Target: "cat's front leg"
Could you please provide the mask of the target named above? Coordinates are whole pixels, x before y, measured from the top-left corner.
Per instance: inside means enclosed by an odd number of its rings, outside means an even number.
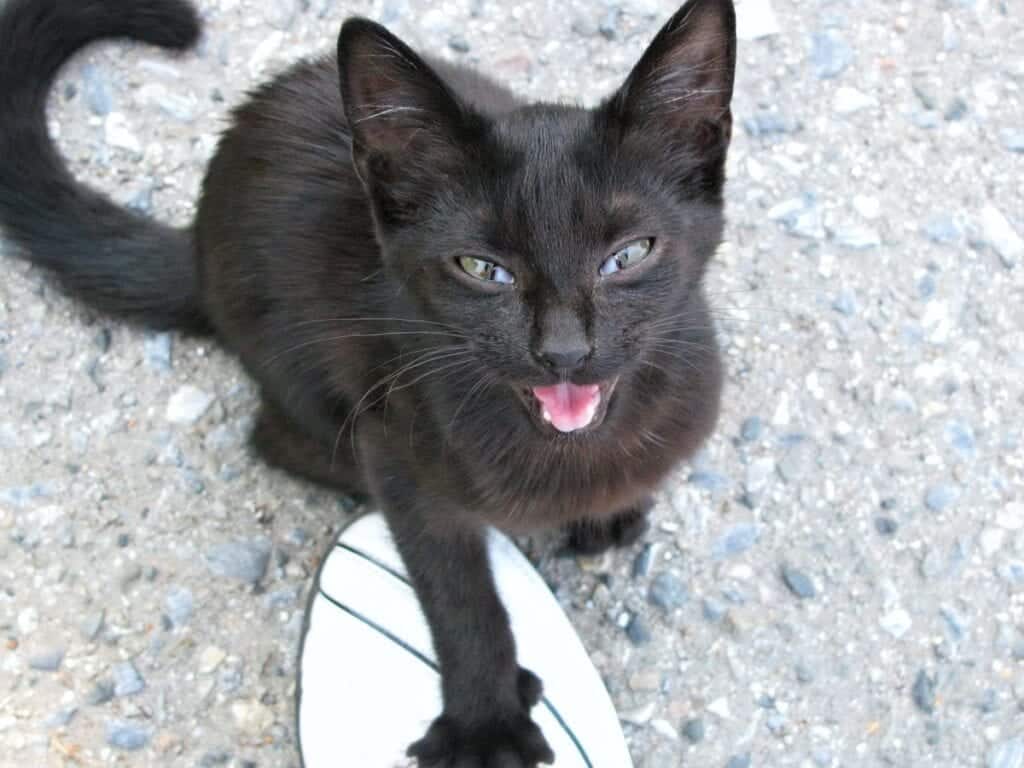
[[[554,761],[553,753],[529,713],[541,697],[541,680],[518,665],[515,645],[506,611],[494,586],[483,527],[466,522],[466,512],[448,507],[436,498],[425,500],[404,461],[382,451],[378,461],[369,466],[374,493],[383,510],[428,622],[441,671],[444,708],[422,739],[409,746],[408,755],[416,757],[420,768],[448,768],[452,766],[500,766],[504,768],[531,768]]]
[[[573,553],[583,555],[597,555],[609,549],[627,547],[639,541],[649,528],[649,514],[654,502],[648,497],[632,507],[604,520],[594,520],[586,519],[573,522],[567,526],[567,547]]]

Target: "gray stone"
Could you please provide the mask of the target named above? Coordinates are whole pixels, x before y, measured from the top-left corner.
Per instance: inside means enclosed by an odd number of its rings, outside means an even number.
[[[853,60],[853,51],[838,30],[830,29],[817,33],[812,36],[810,60],[815,75],[820,79],[826,79],[835,78],[848,68]]]
[[[702,602],[702,613],[706,621],[714,623],[721,621],[725,616],[727,612],[726,606],[716,600],[709,598],[705,598]]]
[[[57,710],[43,721],[44,727],[48,729],[55,729],[67,727],[71,722],[79,710],[75,705]]]
[[[963,236],[963,229],[951,214],[936,214],[929,218],[922,227],[923,234],[930,240],[938,244],[953,244],[959,242]]]
[[[101,680],[96,682],[85,698],[86,705],[95,706],[100,706],[112,700],[115,695],[113,682],[109,680]]]
[[[1008,585],[1012,587],[1019,587],[1024,586],[1024,562],[1017,560],[1011,560],[1002,564],[998,567],[997,572],[1001,579]]]
[[[651,633],[643,619],[638,615],[634,615],[630,620],[625,629],[626,635],[633,644],[637,646],[642,646],[648,644],[652,639]]]
[[[776,112],[760,111],[743,120],[743,127],[750,136],[756,138],[786,135],[796,133],[803,129],[803,125],[799,121]]]
[[[973,429],[970,425],[955,421],[949,421],[943,431],[947,442],[962,459],[969,460],[976,456],[976,441]]]
[[[1006,129],[1000,132],[1000,139],[1003,146],[1006,150],[1016,153],[1024,153],[1024,129]]]
[[[168,592],[165,598],[164,606],[166,614],[174,626],[179,628],[187,624],[192,615],[194,608],[193,593],[187,588],[179,586],[174,586]]]
[[[987,768],[1024,768],[1024,736],[1020,736],[999,743],[993,746],[988,755]]]
[[[790,199],[779,204],[770,209],[767,214],[770,219],[780,222],[789,234],[795,237],[813,240],[823,240],[826,235],[820,209],[818,205],[816,196],[812,193],[805,193],[802,197]]]
[[[898,530],[898,525],[897,521],[890,517],[883,516],[875,517],[875,526],[876,530],[880,535],[887,536],[893,536]]]
[[[751,753],[747,753],[742,755],[737,755],[730,758],[726,765],[726,768],[750,768],[751,764]]]
[[[57,671],[60,667],[65,655],[65,650],[61,648],[56,648],[30,657],[28,663],[30,668],[37,671]]]
[[[119,697],[126,696],[133,696],[138,693],[142,693],[146,688],[146,682],[139,673],[132,662],[125,661],[115,665],[113,670],[114,684],[114,695]]]
[[[712,545],[712,556],[716,559],[721,559],[738,555],[748,550],[756,544],[760,536],[760,528],[754,523],[740,523],[731,528]]]
[[[631,572],[634,579],[638,579],[646,577],[650,571],[653,555],[654,548],[652,544],[646,543],[634,559]]]
[[[731,483],[728,477],[720,473],[706,469],[700,469],[691,473],[688,478],[688,482],[712,493],[720,493],[726,491],[730,487]]]
[[[618,24],[621,13],[621,9],[616,6],[611,6],[598,24],[598,30],[603,37],[610,41],[615,39],[618,31]]]
[[[698,744],[704,740],[706,732],[706,728],[703,719],[699,718],[693,718],[686,721],[682,727],[682,731],[684,735],[691,744]]]
[[[741,426],[740,434],[742,439],[746,442],[752,442],[758,440],[762,434],[763,426],[761,418],[757,416],[752,416],[745,419]]]
[[[947,107],[943,115],[944,119],[948,122],[953,122],[961,120],[968,114],[968,106],[965,100],[960,97],[954,97]]]
[[[149,743],[152,737],[152,730],[128,722],[119,720],[107,722],[106,731],[107,744],[115,748],[127,751],[136,751],[145,748]]]
[[[941,119],[939,113],[933,110],[927,110],[915,113],[912,117],[912,121],[916,127],[927,130],[932,130],[936,128],[940,125]]]
[[[103,70],[91,64],[85,64],[82,69],[83,85],[83,93],[87,107],[96,115],[103,117],[110,113],[113,107],[111,98],[109,81]]]
[[[816,678],[816,673],[810,666],[803,662],[798,662],[794,669],[797,680],[803,684],[811,684]]]
[[[811,599],[817,596],[817,590],[811,578],[804,572],[790,565],[784,565],[781,570],[781,575],[785,584],[794,595],[801,599]]]
[[[778,464],[778,473],[788,484],[799,483],[813,467],[816,459],[816,448],[812,441],[804,439],[793,444],[786,450]]]
[[[678,577],[668,572],[664,572],[657,575],[653,580],[649,588],[648,597],[649,602],[659,608],[666,613],[670,613],[685,604],[689,597],[686,587]]]
[[[219,576],[236,579],[251,584],[257,584],[265,574],[272,549],[271,540],[264,538],[256,538],[249,540],[242,540],[221,544],[210,550],[206,556],[207,565],[213,573]]]
[[[934,713],[936,704],[936,680],[923,669],[919,671],[912,688],[912,697],[915,704],[921,711],[929,715]]]
[[[857,311],[857,302],[855,292],[851,289],[842,289],[833,301],[832,305],[832,309],[841,314],[848,317],[854,316]]]
[[[937,513],[941,513],[951,507],[960,498],[960,489],[954,485],[948,484],[939,484],[931,487],[926,491],[924,501],[927,508],[931,511]]]
[[[467,53],[471,50],[471,46],[464,36],[460,35],[453,35],[448,42],[449,48],[458,53]]]

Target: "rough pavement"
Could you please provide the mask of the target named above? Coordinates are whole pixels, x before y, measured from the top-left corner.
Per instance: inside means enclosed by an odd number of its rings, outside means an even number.
[[[744,0],[729,199],[731,224],[710,283],[731,375],[720,430],[705,452],[667,486],[645,547],[592,561],[559,559],[551,538],[524,542],[565,605],[611,689],[638,767],[1024,766],[1024,444],[1024,24],[1015,0],[927,0],[881,3],[828,0]],[[319,555],[347,514],[346,503],[262,466],[243,443],[253,408],[253,387],[230,358],[205,341],[135,332],[74,306],[24,263],[0,259],[0,765],[296,766],[292,702],[296,650],[306,592]],[[330,49],[342,18],[358,12],[382,20],[419,47],[476,64],[531,96],[592,102],[617,84],[676,4],[657,0],[594,2],[201,0],[208,31],[197,54],[174,58],[136,45],[107,45],[88,51],[66,70],[53,96],[51,125],[76,172],[117,198],[169,221],[186,222],[226,111],[252,85],[300,56]]]

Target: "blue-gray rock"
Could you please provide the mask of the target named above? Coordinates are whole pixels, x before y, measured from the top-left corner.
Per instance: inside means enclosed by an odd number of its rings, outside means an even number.
[[[650,631],[643,620],[639,615],[634,615],[626,626],[625,631],[629,639],[634,645],[639,646],[646,645],[653,639]]]
[[[112,674],[114,682],[114,694],[118,697],[122,697],[135,695],[141,692],[145,689],[145,682],[140,674],[132,662],[127,661],[115,665],[112,670]]]
[[[34,500],[45,497],[50,495],[51,491],[47,486],[38,483],[29,486],[11,487],[0,489],[0,501],[7,504],[18,507],[24,507]]]
[[[803,662],[798,662],[794,668],[795,674],[798,681],[803,684],[811,684],[816,678],[816,673],[809,665]]]
[[[131,723],[119,720],[107,722],[106,735],[108,745],[121,750],[130,751],[140,750],[147,746],[152,736],[152,730]]]
[[[79,710],[76,706],[70,706],[59,710],[55,712],[43,721],[44,728],[53,729],[67,727],[71,722]]]
[[[917,287],[918,293],[918,297],[924,300],[930,299],[936,293],[936,282],[934,276],[930,273],[926,273],[919,281]]]
[[[784,582],[790,591],[796,596],[801,599],[811,599],[817,596],[817,590],[811,578],[804,572],[790,565],[784,565],[781,570],[781,575]]]
[[[944,434],[947,442],[961,458],[968,460],[974,458],[976,454],[976,441],[974,432],[971,426],[957,421],[949,421],[945,427]]]
[[[653,555],[653,544],[647,543],[635,557],[632,566],[632,578],[637,579],[646,577],[650,571]]]
[[[57,648],[32,656],[28,662],[30,668],[37,671],[46,671],[50,672],[57,671],[60,667],[65,655],[64,649]]]
[[[468,53],[471,48],[469,43],[463,35],[454,35],[449,39],[448,44],[452,50],[458,53]]]
[[[887,536],[892,536],[898,531],[898,524],[893,518],[884,516],[875,517],[875,526],[876,530],[880,535]]]
[[[759,439],[763,430],[763,423],[760,417],[756,416],[752,416],[745,419],[741,425],[740,434],[741,438],[746,442],[752,442]]]
[[[786,735],[788,731],[788,722],[784,715],[777,712],[773,712],[766,719],[766,726],[773,735],[780,738]]]
[[[236,579],[251,584],[257,584],[265,574],[272,550],[272,544],[267,538],[260,538],[230,542],[219,545],[210,550],[206,556],[207,565],[212,572],[219,576]]]
[[[97,682],[86,696],[84,701],[91,706],[98,706],[106,703],[110,701],[114,698],[114,682],[107,680],[101,680]]]
[[[172,370],[172,337],[167,332],[147,334],[143,342],[144,357],[147,365],[157,371],[166,372]]]
[[[92,64],[85,64],[82,70],[84,98],[89,109],[96,115],[103,117],[112,112],[112,100],[110,94],[109,82],[103,71]]]
[[[960,491],[958,487],[950,484],[939,484],[931,487],[926,491],[924,501],[926,506],[930,511],[938,513],[945,511],[955,503],[960,497]]]
[[[946,626],[948,635],[954,642],[958,642],[965,636],[967,628],[966,622],[954,609],[945,606],[939,609]]]
[[[916,112],[912,117],[912,121],[916,127],[927,130],[931,130],[935,129],[940,125],[941,119],[939,113],[934,110],[924,110],[926,111]]]
[[[682,727],[682,731],[684,735],[691,744],[698,744],[704,740],[706,732],[706,728],[703,719],[699,718],[693,718],[686,721]]]
[[[226,750],[214,750],[204,754],[199,763],[200,768],[213,768],[216,766],[226,765],[231,760],[232,754]]]
[[[703,469],[692,472],[688,478],[688,482],[712,493],[719,493],[728,490],[731,484],[728,477],[720,473],[709,470]]]
[[[946,108],[943,117],[948,122],[953,122],[961,120],[967,115],[968,110],[968,106],[965,100],[960,97],[955,97]]]
[[[743,121],[743,126],[749,135],[755,138],[785,135],[799,132],[803,126],[799,121],[775,112],[760,111]]]
[[[610,41],[616,37],[618,28],[618,21],[622,10],[616,6],[611,6],[598,25],[598,29],[601,35]]]
[[[832,309],[841,314],[848,317],[854,316],[857,311],[856,293],[851,289],[842,289],[833,301],[832,305]]]
[[[938,244],[953,244],[959,242],[963,236],[963,229],[951,214],[936,214],[927,220],[922,227],[922,233],[931,241]]]
[[[724,618],[728,610],[725,605],[711,598],[705,598],[702,602],[702,613],[705,619],[710,622],[716,623]]]
[[[1001,143],[1006,150],[1016,153],[1024,153],[1024,129],[1006,129],[1000,132]]]
[[[649,588],[648,597],[649,602],[659,608],[666,613],[670,613],[686,603],[689,596],[686,588],[680,579],[671,573],[664,572],[657,575],[653,580]]]
[[[1006,584],[1012,587],[1017,587],[1024,586],[1024,562],[1017,560],[1011,560],[1000,565],[997,570],[999,576]]]
[[[812,752],[812,758],[816,767],[819,768],[831,768],[834,764],[834,755],[831,749],[824,747],[817,747]]]
[[[164,606],[166,614],[174,626],[179,628],[187,624],[194,610],[194,602],[193,593],[187,588],[179,586],[173,586],[168,592],[165,598]]]
[[[936,704],[936,680],[923,669],[919,671],[912,688],[912,697],[915,704],[921,711],[929,715],[934,713]]]
[[[751,764],[751,753],[747,753],[742,755],[737,755],[730,758],[726,765],[726,768],[750,768]]]
[[[838,30],[830,29],[823,32],[816,33],[812,36],[811,63],[815,75],[820,79],[827,79],[837,77],[853,62],[853,51]]]
[[[712,558],[721,559],[738,555],[752,548],[758,541],[760,534],[760,528],[755,523],[740,523],[731,528],[712,545]]]
[[[987,688],[982,694],[982,696],[977,705],[979,710],[984,714],[991,714],[999,710],[999,705],[998,692],[993,688]]]
[[[988,754],[987,768],[1024,768],[1024,735],[1000,743],[993,746]]]

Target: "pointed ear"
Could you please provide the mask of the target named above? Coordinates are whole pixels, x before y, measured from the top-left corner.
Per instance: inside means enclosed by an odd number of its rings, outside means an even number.
[[[689,0],[662,28],[620,89],[605,105],[612,118],[624,132],[648,129],[702,152],[725,150],[731,137],[731,103],[736,59],[736,21],[732,0]]]
[[[366,19],[354,18],[343,23],[338,39],[338,63],[343,104],[353,140],[353,157],[357,171],[365,184],[370,185],[375,177],[383,182],[401,166],[415,168],[415,154],[438,149],[458,147],[461,133],[467,129],[471,116],[428,64],[403,42],[380,25]]]

